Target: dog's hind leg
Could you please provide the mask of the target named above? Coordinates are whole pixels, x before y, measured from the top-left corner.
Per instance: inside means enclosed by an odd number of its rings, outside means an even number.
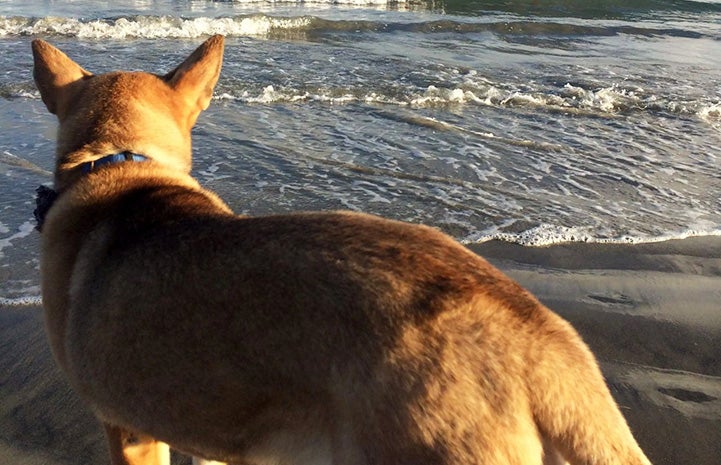
[[[129,431],[123,428],[107,424],[104,424],[111,460],[111,465],[170,465],[170,453],[168,445],[149,436],[142,434]]]
[[[629,428],[607,387],[593,355],[570,325],[555,315],[549,315],[548,319],[543,322],[534,336],[534,345],[528,357],[528,383],[532,408],[537,425],[542,435],[572,464],[617,465],[651,465],[633,437]],[[550,450],[549,444],[544,444],[544,450]]]

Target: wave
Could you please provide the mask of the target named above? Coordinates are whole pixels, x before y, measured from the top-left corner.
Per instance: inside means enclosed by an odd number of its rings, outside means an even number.
[[[309,17],[287,18],[278,18],[262,15],[255,15],[229,18],[209,18],[205,17],[188,19],[171,16],[143,16],[88,20],[72,18],[47,17],[39,18],[9,17],[0,17],[0,36],[57,35],[87,39],[99,39],[103,38],[114,39],[137,38],[147,39],[170,38],[194,38],[217,34],[229,36],[266,36],[275,30],[287,31],[291,30],[302,31],[309,26],[310,21]]]
[[[481,243],[493,240],[499,240],[529,247],[541,247],[565,243],[629,244],[638,244],[653,243],[684,239],[693,237],[716,236],[721,236],[721,229],[692,229],[656,236],[641,236],[627,235],[619,237],[600,237],[589,229],[581,227],[568,227],[543,224],[519,233],[511,233],[494,231],[472,234],[460,241],[465,244]]]
[[[587,25],[552,21],[476,21],[438,20],[415,22],[383,22],[364,20],[328,20],[313,16],[283,17],[256,14],[227,17],[207,17],[185,18],[174,16],[124,16],[112,18],[87,19],[52,17],[32,18],[17,16],[0,16],[0,36],[56,35],[89,39],[149,39],[196,38],[216,34],[222,34],[230,37],[255,36],[267,37],[284,36],[309,36],[333,33],[354,32],[392,33],[401,32],[428,33],[490,33],[513,36],[613,36],[623,34],[648,37],[661,36],[692,38],[705,37],[704,33],[694,30],[663,27],[643,27],[624,24]]]
[[[569,84],[558,90],[519,91],[500,84],[489,83],[485,85],[462,85],[457,87],[441,88],[431,85],[424,89],[410,87],[401,90],[395,89],[391,92],[378,89],[339,88],[335,89],[306,87],[300,88],[276,88],[272,85],[254,89],[227,89],[214,96],[218,100],[235,100],[250,104],[265,104],[311,102],[323,102],[331,104],[361,103],[403,106],[413,108],[438,108],[468,105],[478,105],[511,108],[522,108],[587,116],[611,117],[615,115],[647,112],[699,118],[708,123],[721,124],[721,101],[699,100],[692,101],[661,97],[638,89],[626,89],[615,85],[596,89],[586,89]]]
[[[493,83],[485,81],[481,83],[466,84],[444,88],[431,85],[423,89],[410,86],[390,90],[381,88],[337,87],[313,87],[309,85],[279,87],[261,84],[230,88],[222,81],[214,97],[217,101],[236,101],[247,104],[276,104],[316,102],[337,105],[360,103],[418,108],[451,108],[468,105],[516,108],[593,117],[611,117],[636,113],[650,113],[699,118],[703,122],[716,126],[721,125],[721,100],[683,100],[672,97],[662,97],[637,88],[623,88],[615,85],[593,89],[580,87],[568,83],[559,89],[518,90],[500,83]],[[0,98],[20,98],[41,99],[31,80],[23,83],[0,84]]]

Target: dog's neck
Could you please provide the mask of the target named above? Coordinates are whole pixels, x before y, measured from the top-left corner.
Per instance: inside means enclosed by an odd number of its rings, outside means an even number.
[[[146,156],[128,151],[108,155],[89,161],[79,164],[73,171],[80,173],[80,177],[104,166],[128,161],[141,162],[149,160]],[[48,187],[40,185],[36,190],[36,208],[33,213],[37,222],[36,229],[41,232],[47,214],[59,195],[59,192]]]
[[[130,150],[104,143],[95,143],[84,146],[81,150],[66,151],[62,150],[56,160],[54,182],[54,188],[57,192],[61,193],[93,171],[102,167],[122,163],[126,161],[146,161],[154,158],[136,151]]]

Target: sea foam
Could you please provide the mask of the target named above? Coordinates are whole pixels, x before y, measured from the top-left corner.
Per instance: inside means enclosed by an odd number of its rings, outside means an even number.
[[[220,18],[182,18],[171,16],[140,16],[132,18],[100,19],[89,21],[73,18],[64,18],[48,17],[36,19],[32,18],[8,17],[0,17],[0,35],[35,35],[54,34],[89,39],[107,38],[112,39],[139,38],[149,39],[162,38],[194,38],[217,34],[229,36],[263,36],[275,29],[285,30],[292,29],[301,30],[309,24],[309,17],[279,18],[259,15]]]
[[[697,237],[710,236],[721,236],[721,229],[716,228],[704,229],[689,229],[682,231],[655,236],[629,235],[623,235],[619,237],[600,237],[592,232],[589,228],[577,227],[568,227],[544,224],[538,226],[519,233],[511,233],[495,231],[489,231],[472,234],[460,240],[465,244],[481,243],[493,240],[499,240],[531,247],[540,247],[564,243],[576,243],[580,242],[587,243],[610,244],[636,244],[653,243]]]
[[[42,300],[41,296],[24,296],[22,297],[9,298],[5,297],[0,297],[0,306],[37,306],[42,305]]]

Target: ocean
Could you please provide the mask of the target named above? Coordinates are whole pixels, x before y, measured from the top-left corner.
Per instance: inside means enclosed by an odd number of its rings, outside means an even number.
[[[194,174],[203,185],[219,193],[237,213],[257,215],[295,211],[349,209],[435,226],[468,245],[498,238],[532,247],[564,242],[646,243],[698,235],[721,235],[721,1],[650,0],[400,1],[241,1],[177,0],[71,1],[32,0],[0,2],[0,304],[39,303],[39,238],[32,215],[36,186],[51,183],[56,123],[43,105],[32,81],[31,39],[47,39],[94,74],[121,68],[166,73],[211,34],[226,34],[225,61],[213,102],[194,128]]]

